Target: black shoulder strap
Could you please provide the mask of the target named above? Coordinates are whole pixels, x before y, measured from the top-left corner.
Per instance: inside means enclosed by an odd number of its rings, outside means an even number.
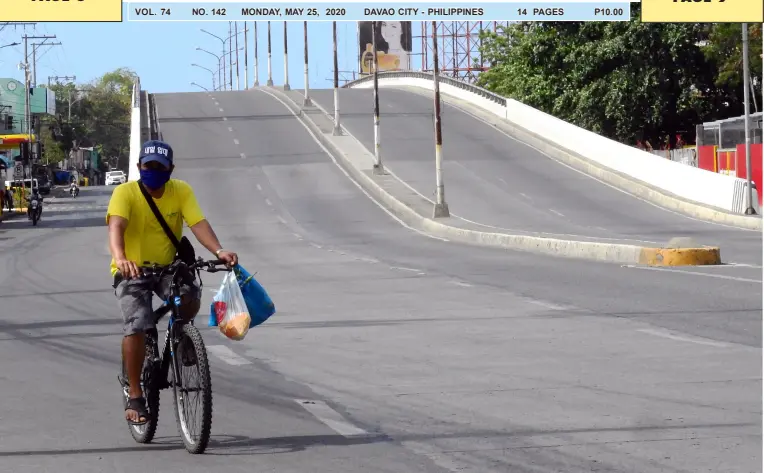
[[[180,242],[171,230],[154,202],[153,199],[145,188],[139,179],[138,185],[143,195],[152,211],[162,227],[164,231],[175,247],[177,252],[180,248]]]

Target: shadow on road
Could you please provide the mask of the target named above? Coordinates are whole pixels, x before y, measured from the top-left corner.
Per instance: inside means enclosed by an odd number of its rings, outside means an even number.
[[[349,438],[339,435],[317,435],[263,438],[254,438],[236,435],[220,435],[211,437],[206,455],[250,455],[297,452],[316,446],[347,446],[369,444],[388,441],[392,441],[389,437],[377,435],[363,436]],[[127,447],[105,447],[101,448],[33,450],[6,452],[0,452],[0,457],[76,455],[117,453],[130,452],[142,452],[154,450],[168,451],[185,449],[179,437],[162,437],[155,439],[153,443],[148,445],[138,445]]]

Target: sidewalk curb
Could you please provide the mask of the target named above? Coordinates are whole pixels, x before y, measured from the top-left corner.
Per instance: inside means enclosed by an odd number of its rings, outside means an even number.
[[[377,201],[408,225],[423,232],[440,238],[472,244],[554,256],[631,265],[635,264],[657,266],[710,265],[721,264],[720,248],[714,247],[673,249],[651,248],[632,245],[579,241],[479,231],[454,227],[423,216],[390,194],[371,177],[350,163],[343,153],[327,135],[320,130],[316,123],[303,113],[301,106],[296,103],[286,94],[274,87],[262,88],[283,103],[323,146],[329,150],[338,163],[347,174]],[[317,110],[326,115],[326,111],[314,105]]]

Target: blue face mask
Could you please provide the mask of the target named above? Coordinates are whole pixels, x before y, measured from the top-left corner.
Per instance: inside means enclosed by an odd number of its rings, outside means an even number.
[[[170,180],[171,171],[159,170],[154,170],[140,169],[140,176],[141,180],[149,189],[156,190],[160,189]]]

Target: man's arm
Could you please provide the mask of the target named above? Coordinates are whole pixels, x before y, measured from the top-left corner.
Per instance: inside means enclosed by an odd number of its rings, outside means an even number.
[[[219,258],[232,265],[238,264],[238,258],[236,254],[232,252],[224,250],[211,226],[207,220],[203,219],[194,225],[190,227],[197,240],[208,250]]]
[[[108,223],[109,245],[111,253],[120,272],[124,277],[129,278],[139,277],[139,271],[135,262],[127,260],[125,250],[124,234],[128,224],[128,220],[120,216],[110,215]]]

